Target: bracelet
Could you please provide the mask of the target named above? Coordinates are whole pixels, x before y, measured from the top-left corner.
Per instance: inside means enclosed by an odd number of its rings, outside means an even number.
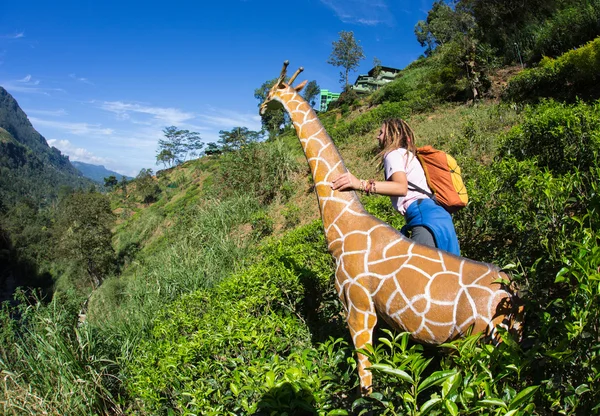
[[[366,187],[366,181],[361,179],[360,181],[360,185],[359,190],[364,192]]]
[[[375,179],[371,179],[368,182],[367,186],[366,184],[366,192],[368,195],[372,193],[376,193]]]

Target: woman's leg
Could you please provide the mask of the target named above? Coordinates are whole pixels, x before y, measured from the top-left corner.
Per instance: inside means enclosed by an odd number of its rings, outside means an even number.
[[[410,231],[411,235],[410,238],[414,241],[418,243],[432,247],[437,247],[435,241],[433,234],[426,227],[420,226],[414,226]]]

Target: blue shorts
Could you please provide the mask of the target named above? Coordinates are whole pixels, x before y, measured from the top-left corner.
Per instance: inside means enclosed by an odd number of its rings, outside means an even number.
[[[451,215],[442,207],[429,198],[425,198],[416,201],[410,204],[405,214],[406,224],[401,231],[406,237],[408,231],[414,227],[418,226],[422,226],[428,229],[433,235],[436,243],[436,247],[456,255],[460,257],[460,249]]]

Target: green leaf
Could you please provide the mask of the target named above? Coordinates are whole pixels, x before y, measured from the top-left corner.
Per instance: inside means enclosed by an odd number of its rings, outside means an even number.
[[[456,404],[456,403],[453,402],[445,399],[444,404],[449,413],[453,416],[459,415],[458,414],[458,408]]]
[[[336,409],[327,413],[327,416],[347,416],[350,414],[345,410],[340,409]]]
[[[272,371],[268,371],[266,374],[265,379],[267,387],[271,388],[275,387],[275,373]]]
[[[462,377],[460,373],[458,373],[451,376],[445,380],[442,386],[442,397],[447,398],[455,393],[462,382]]]
[[[504,408],[508,408],[504,401],[498,398],[489,398],[487,399],[483,399],[477,402],[477,406],[489,407],[487,408],[499,406]]]
[[[230,383],[230,388],[233,394],[237,397],[239,394],[239,390],[237,386],[233,383]]]
[[[554,283],[558,283],[563,282],[567,280],[565,276],[563,276],[569,272],[569,269],[566,267],[563,267],[557,274]]]
[[[442,403],[442,399],[439,397],[434,397],[423,404],[420,409],[420,413],[421,415],[425,415],[430,411],[436,408],[438,404]]]
[[[375,364],[368,368],[372,370],[380,371],[386,374],[392,375],[402,380],[412,384],[414,381],[412,377],[407,373],[403,370],[397,369],[385,364]]]
[[[417,392],[420,392],[426,389],[435,385],[438,385],[444,382],[448,378],[456,374],[458,372],[455,370],[445,370],[443,371],[438,371],[433,373],[421,383],[418,387]]]
[[[511,402],[510,401],[509,409],[516,409],[522,404],[528,400],[535,392],[539,387],[540,386],[530,386],[525,389],[517,394]]]
[[[581,384],[575,389],[575,393],[578,395],[580,395],[589,391],[591,390],[587,384]]]

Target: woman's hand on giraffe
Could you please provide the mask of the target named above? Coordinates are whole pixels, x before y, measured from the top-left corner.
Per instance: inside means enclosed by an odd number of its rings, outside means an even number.
[[[347,191],[360,189],[360,180],[353,175],[349,172],[348,172],[341,175],[332,182],[331,187],[333,190],[342,191]]]

